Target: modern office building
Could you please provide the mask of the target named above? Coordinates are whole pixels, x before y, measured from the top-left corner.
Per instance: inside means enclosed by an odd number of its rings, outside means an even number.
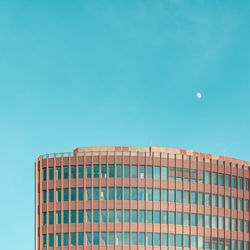
[[[41,156],[36,159],[36,233],[36,249],[160,249],[212,249],[249,250],[249,174],[250,162],[226,157],[184,150],[159,147],[87,147],[75,149],[73,153],[50,154]]]

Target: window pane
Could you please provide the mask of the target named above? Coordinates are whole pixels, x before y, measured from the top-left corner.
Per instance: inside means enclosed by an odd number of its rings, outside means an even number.
[[[145,188],[139,188],[139,200],[141,201],[145,201]]]
[[[218,177],[219,179],[219,186],[224,186],[224,174],[222,174],[220,173]]]
[[[124,210],[124,221],[125,223],[129,223],[130,221],[130,210]]]
[[[92,210],[86,210],[86,223],[91,223],[92,221]]]
[[[79,210],[78,213],[78,223],[84,223],[84,211],[83,210]]]
[[[132,244],[133,246],[137,246],[138,244],[138,237],[137,233],[133,232],[132,235]]]
[[[86,233],[86,245],[91,245],[92,243],[92,234],[90,233]]]
[[[86,174],[87,178],[92,178],[92,170],[91,166],[86,166]]]
[[[115,214],[114,210],[109,210],[109,221],[110,223],[114,223],[115,221]]]
[[[128,165],[124,166],[124,178],[130,178],[130,166],[126,166]]]
[[[182,191],[181,190],[177,190],[176,193],[176,202],[178,203],[182,203]]]
[[[175,190],[169,190],[169,202],[175,202]]]
[[[76,201],[76,188],[72,188],[71,191],[71,201]]]
[[[139,233],[139,245],[141,246],[145,246],[145,233]]]
[[[71,169],[71,179],[76,179],[76,166],[72,166]]]
[[[83,201],[84,199],[84,189],[83,188],[79,188],[78,191],[78,199],[79,201]]]
[[[151,188],[147,188],[147,201],[152,201],[153,197],[153,192]]]
[[[205,184],[210,184],[210,172],[207,172],[206,170],[205,175]]]
[[[183,225],[188,226],[190,225],[189,217],[189,213],[184,213],[183,216]]]
[[[94,167],[94,174],[93,172],[94,178],[99,178],[99,167],[100,166],[96,165]]]
[[[95,223],[99,223],[99,210],[93,210],[93,222]]]
[[[139,223],[145,223],[145,210],[140,210],[139,213]]]
[[[70,223],[69,222],[69,211],[64,211],[63,214],[64,219],[63,217],[63,223],[66,224]]]
[[[54,180],[54,168],[49,168],[49,180]]]
[[[117,165],[116,168],[116,174],[117,178],[122,178],[122,166],[121,165]]]
[[[144,179],[145,177],[145,166],[140,166],[139,169],[139,177],[140,179]]]
[[[183,196],[184,202],[185,204],[189,204],[189,191],[184,191],[184,195]]]
[[[124,232],[124,245],[126,246],[130,245],[130,233],[128,232]]]
[[[116,222],[118,223],[122,223],[122,210],[116,210]]]
[[[101,245],[105,245],[106,247],[107,243],[107,233],[106,232],[102,232],[101,235]]]
[[[111,188],[110,186],[109,191],[109,200],[114,200],[115,196],[114,188]]]
[[[102,165],[101,168],[101,176],[102,178],[106,178],[107,176],[107,166],[106,165]]]
[[[167,172],[167,167],[162,167],[161,170],[161,174],[162,180],[167,180],[168,175]]]
[[[152,246],[153,244],[153,234],[151,233],[147,233],[147,246]]]
[[[107,221],[107,210],[101,210],[101,221],[102,223],[106,223]]]
[[[64,189],[64,201],[69,201],[69,189]]]
[[[93,235],[94,246],[95,245],[99,245],[99,233],[98,232],[94,232]]]
[[[69,177],[69,171],[68,167],[64,167],[63,170],[64,168],[64,179],[68,179]]]
[[[92,200],[92,189],[90,188],[86,188],[86,200],[88,201]]]
[[[110,165],[109,168],[109,178],[114,178],[114,171],[115,169],[113,165]]]
[[[155,179],[159,180],[160,178],[160,167],[154,167],[154,179]]]
[[[147,218],[147,223],[152,223],[153,221],[153,212],[150,210],[148,210],[147,212],[147,216],[146,220]]]
[[[138,223],[138,214],[137,210],[132,210],[132,223]]]
[[[136,200],[137,202],[138,198],[138,192],[137,188],[132,188],[132,200]]]
[[[137,178],[138,176],[138,171],[137,173],[138,170],[137,166],[132,166],[132,178]]]
[[[167,190],[165,189],[161,189],[161,201],[166,202],[167,202],[168,198],[167,200],[168,195],[167,194]]]
[[[168,216],[167,211],[162,211],[161,218],[161,223],[163,224],[167,224],[168,222]]]
[[[168,219],[169,223],[170,224],[174,225],[175,223],[175,213],[173,212],[169,212],[169,221]]]
[[[170,167],[169,170],[169,180],[175,180],[175,170],[177,170],[173,167]]]
[[[203,205],[205,203],[203,201],[204,193],[199,192],[198,195],[198,203],[199,205]]]
[[[124,200],[130,200],[130,188],[124,188]]]
[[[64,246],[69,246],[69,234],[68,233],[64,233],[63,237],[63,241],[64,245],[63,243]]]
[[[160,201],[160,189],[154,189],[154,201]]]
[[[117,189],[116,187],[116,193],[117,191],[116,196],[117,201],[118,200],[122,200],[122,188],[118,187]]]
[[[156,224],[160,224],[160,211],[154,211],[154,223]]]
[[[107,188],[101,188],[101,200],[107,200]]]
[[[160,233],[154,233],[154,246],[160,246]]]
[[[71,246],[76,246],[76,233],[71,233]]]
[[[76,212],[77,211],[73,210],[71,212],[71,223],[76,223]]]
[[[78,169],[78,177],[79,179],[84,178],[84,167],[83,166],[79,166]]]
[[[197,204],[197,196],[196,192],[191,192],[191,204]]]
[[[182,225],[182,213],[178,212],[176,214],[176,225]]]
[[[57,167],[56,170],[56,178],[57,180],[61,180],[61,167]]]
[[[109,245],[114,245],[115,240],[115,236],[114,232],[109,232]]]
[[[146,175],[147,179],[152,179],[153,172],[152,171],[152,166],[147,166],[147,177]]]
[[[122,245],[122,233],[121,232],[117,232],[116,235],[116,245]]]

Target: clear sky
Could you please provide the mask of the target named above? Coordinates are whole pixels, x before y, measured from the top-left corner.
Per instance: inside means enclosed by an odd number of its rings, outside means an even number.
[[[1,250],[34,250],[34,166],[35,158],[44,153],[73,151],[78,146],[163,146],[188,149],[201,152],[230,156],[250,161],[249,143],[250,139],[249,127],[250,121],[250,1],[220,0],[211,1],[199,0],[129,0],[125,1],[61,0],[0,0],[0,134],[1,173],[0,192],[1,197],[0,220]],[[195,97],[198,92],[202,93],[202,99]]]

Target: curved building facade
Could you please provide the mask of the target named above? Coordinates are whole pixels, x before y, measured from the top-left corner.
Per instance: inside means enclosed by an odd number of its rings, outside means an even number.
[[[158,147],[88,147],[75,149],[73,153],[47,154],[36,159],[36,250],[41,249],[172,249],[180,248],[190,249],[212,249],[249,250],[249,173],[250,163],[236,159],[184,150]]]

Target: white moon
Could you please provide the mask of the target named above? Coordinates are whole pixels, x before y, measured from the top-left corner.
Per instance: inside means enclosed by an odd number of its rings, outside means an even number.
[[[201,99],[202,98],[202,94],[201,93],[197,93],[196,95],[198,99]]]

